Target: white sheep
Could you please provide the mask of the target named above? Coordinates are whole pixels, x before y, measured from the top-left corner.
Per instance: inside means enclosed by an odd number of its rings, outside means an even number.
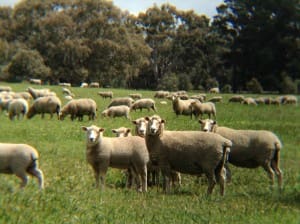
[[[190,107],[191,103],[197,101],[193,99],[185,100],[181,100],[180,97],[176,96],[178,97],[173,96],[172,101],[173,110],[176,114],[177,116],[180,115],[188,115],[192,116],[192,108]]]
[[[210,119],[212,115],[215,119],[216,117],[216,108],[214,103],[210,102],[201,103],[200,101],[195,101],[191,103],[190,106],[192,112],[191,116],[191,118],[193,113],[196,119],[200,116],[202,119],[203,114],[207,114]]]
[[[229,102],[236,102],[241,103],[244,99],[245,97],[242,95],[234,95],[230,97],[228,101]]]
[[[116,136],[117,137],[125,137],[132,136],[131,131],[131,129],[130,128],[122,127],[118,127],[120,128],[112,129],[112,131]]]
[[[39,188],[42,189],[44,188],[44,180],[43,173],[38,167],[38,161],[39,156],[37,150],[31,146],[26,144],[1,143],[0,144],[0,173],[10,174],[14,174],[22,180],[21,188],[24,188],[27,184],[28,180],[27,173],[37,178],[39,183]]]
[[[8,92],[12,91],[12,88],[9,86],[0,86],[0,92]]]
[[[246,97],[246,99],[245,97],[241,103],[243,104],[250,105],[258,106],[257,105],[257,104],[254,98],[250,97]]]
[[[29,81],[31,84],[41,85],[42,84],[42,80],[40,79],[30,78]]]
[[[16,92],[13,97],[13,98],[17,99],[18,98],[22,98],[28,101],[30,101],[32,99],[32,95],[28,92],[24,92],[26,91],[22,92]]]
[[[166,97],[170,94],[169,91],[166,91],[160,90],[156,92],[155,91],[154,98],[168,98]]]
[[[82,82],[80,86],[80,88],[87,88],[88,87],[88,83],[84,82]]]
[[[158,158],[158,163],[163,175],[163,189],[168,191],[170,187],[170,176],[171,170],[174,170],[183,173],[194,175],[201,175],[202,173],[206,174],[208,181],[208,186],[207,193],[211,194],[216,183],[219,182],[220,186],[220,194],[223,195],[225,188],[225,175],[226,171],[223,164],[225,164],[232,145],[231,141],[219,135],[197,131],[170,131],[164,130],[165,121],[158,116],[153,116],[151,117],[145,117],[148,122],[145,140],[150,157]]]
[[[34,100],[33,104],[29,107],[29,109],[27,113],[27,118],[30,119],[37,114],[41,114],[41,117],[44,118],[44,114],[46,113],[50,114],[51,119],[56,112],[58,119],[61,107],[61,101],[58,97],[54,96],[48,96],[44,97],[40,97]]]
[[[216,96],[212,97],[206,101],[211,102],[217,103],[218,102],[222,102],[223,99],[222,96]]]
[[[94,120],[96,117],[97,109],[97,105],[95,101],[93,99],[89,98],[82,98],[78,99],[74,99],[67,102],[62,108],[59,115],[60,120],[63,120],[66,116],[70,115],[72,121],[76,118],[81,121],[83,120],[83,116],[86,115],[89,117],[89,120]]]
[[[98,96],[99,95],[103,98],[111,98],[112,100],[113,96],[113,92],[112,91],[109,91],[105,92],[98,92]]]
[[[278,185],[281,190],[282,186],[282,173],[279,167],[280,156],[280,152],[282,145],[280,141],[277,136],[273,133],[269,131],[263,130],[237,130],[226,127],[219,127],[216,121],[208,119],[204,120],[198,120],[201,125],[201,129],[206,132],[213,132],[218,134],[226,138],[231,140],[233,144],[229,157],[228,161],[232,164],[239,167],[248,168],[256,168],[260,166],[264,168],[268,175],[272,186],[274,183],[274,172],[278,179]]]
[[[138,93],[131,93],[133,94],[129,94],[129,98],[130,97],[133,99],[141,99],[142,98],[142,94]]]
[[[12,120],[13,120],[16,116],[19,120],[22,114],[23,117],[27,114],[29,106],[28,107],[28,102],[24,99],[22,98],[18,98],[20,99],[13,99],[9,102],[8,109],[9,119]]]
[[[220,93],[220,91],[219,87],[216,87],[209,89],[209,93]]]
[[[86,155],[88,163],[92,166],[95,175],[96,185],[98,188],[99,184],[99,179],[100,177],[102,189],[105,185],[105,177],[108,167],[130,170],[135,176],[141,184],[141,186],[138,186],[138,190],[145,192],[147,191],[147,164],[149,161],[149,155],[145,144],[145,140],[137,136],[130,136],[125,138],[105,137],[103,135],[104,129],[93,125],[88,127],[83,126],[82,128],[86,133]]]
[[[284,97],[283,95],[282,102],[284,104],[292,104],[297,105],[298,101],[297,97],[293,95],[285,95]]]
[[[51,92],[50,90],[46,88],[42,89],[37,89],[30,87],[28,87],[27,90],[31,95],[33,99],[36,99],[40,97],[51,96],[56,96],[56,93],[55,92]]]
[[[91,82],[89,85],[90,88],[99,88],[100,86],[99,82]]]
[[[150,110],[151,109],[156,112],[157,110],[155,105],[155,101],[153,99],[149,98],[143,98],[145,99],[140,99],[135,101],[131,106],[131,110],[137,111],[135,110],[140,109],[141,112],[143,108],[147,109],[149,112]]]
[[[108,106],[108,108],[114,106],[127,105],[125,106],[131,107],[131,106],[134,102],[134,100],[132,98],[128,97],[120,97],[116,98],[112,99],[112,100]]]
[[[117,117],[121,117],[123,116],[127,118],[128,119],[130,119],[130,108],[128,106],[124,105],[119,105],[121,106],[112,106],[107,109],[103,110],[101,114],[103,117],[110,117],[114,118]]]

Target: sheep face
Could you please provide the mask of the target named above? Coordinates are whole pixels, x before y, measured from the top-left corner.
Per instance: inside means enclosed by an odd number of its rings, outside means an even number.
[[[82,129],[84,131],[86,131],[87,144],[90,145],[94,145],[98,143],[99,143],[100,140],[103,135],[104,129],[102,128],[100,128],[96,126],[93,125],[88,127],[83,126]]]
[[[148,135],[160,135],[164,127],[165,121],[158,116],[152,116],[151,118],[147,117],[144,119],[148,122],[147,127],[147,131],[146,131]]]
[[[116,133],[116,137],[127,137],[131,135],[131,131],[130,128],[121,127],[121,128],[116,129],[112,129],[112,131],[115,135]]]
[[[199,120],[199,122],[201,126],[201,130],[205,132],[211,132],[213,131],[216,124],[216,121],[210,119],[206,119],[204,120]]]
[[[139,136],[144,137],[146,134],[147,125],[147,121],[143,118],[139,118],[141,119],[138,119],[131,122],[136,126],[136,134]]]

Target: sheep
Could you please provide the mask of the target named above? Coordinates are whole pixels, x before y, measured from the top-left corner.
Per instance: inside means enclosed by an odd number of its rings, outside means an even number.
[[[104,117],[112,117],[112,118],[125,116],[128,119],[130,119],[130,108],[128,106],[124,105],[119,105],[121,106],[116,106],[108,107],[110,108],[103,110],[105,111],[102,111],[101,115]]]
[[[255,102],[258,104],[265,104],[266,98],[264,97],[257,97],[256,99],[255,97]],[[242,102],[242,101],[241,100],[241,102]]]
[[[137,187],[139,191],[147,192],[147,164],[149,161],[149,155],[145,144],[145,140],[137,136],[131,136],[124,138],[103,137],[104,129],[96,126],[92,125],[88,127],[84,126],[83,125],[82,130],[86,132],[86,155],[88,163],[91,165],[94,171],[96,183],[96,187],[99,187],[99,177],[101,181],[101,186],[103,190],[105,183],[105,177],[108,167],[131,170],[142,185]]]
[[[228,101],[229,102],[236,102],[241,103],[244,99],[245,97],[242,95],[233,95],[235,96],[231,96]]]
[[[32,99],[36,99],[40,97],[51,96],[55,96],[57,95],[53,92],[50,92],[50,90],[46,88],[44,89],[35,89],[31,87],[28,87],[27,90],[31,95],[34,98]]]
[[[214,87],[214,88],[209,89],[209,93],[220,93],[220,91],[218,87]]]
[[[63,83],[59,83],[59,86],[66,87],[71,87],[71,83],[67,83],[65,82]]]
[[[97,82],[91,82],[89,85],[90,88],[99,88],[100,86],[101,85]]]
[[[127,105],[125,106],[131,107],[131,106],[134,102],[134,100],[132,98],[128,97],[120,97],[116,98],[112,99],[112,100],[108,106],[108,108],[114,106]]]
[[[26,144],[1,143],[0,144],[0,173],[10,174],[14,174],[22,180],[20,187],[23,188],[27,185],[28,180],[27,173],[37,178],[39,183],[39,188],[42,189],[44,188],[44,178],[43,173],[38,167],[38,161],[39,156],[37,150],[31,146]]]
[[[138,93],[131,93],[133,94],[129,94],[129,98],[130,97],[133,99],[141,99],[142,98],[142,94]]]
[[[74,97],[74,94],[71,92],[72,91],[67,88],[62,88],[62,93],[70,96]]]
[[[247,98],[243,98],[245,99],[241,102],[242,104],[251,105],[257,106],[257,104],[254,98],[250,97],[245,97]]]
[[[12,88],[9,86],[0,86],[0,92],[8,92],[12,91]]]
[[[222,102],[222,98],[223,100],[222,96],[215,96],[213,97],[209,99],[208,98],[208,102]]]
[[[41,85],[42,84],[42,80],[40,79],[36,79],[32,78],[28,80],[30,81],[29,82],[32,84]]]
[[[154,98],[166,98],[169,94],[169,92],[168,91],[164,91],[160,90],[161,91],[157,91],[154,95]]]
[[[212,114],[215,119],[216,119],[216,108],[214,103],[210,102],[201,103],[200,101],[195,101],[190,104],[190,108],[192,112],[191,117],[192,119],[192,115],[193,113],[196,119],[200,116],[201,117],[204,115],[202,114],[207,114],[210,119]]]
[[[98,96],[99,95],[103,98],[111,98],[112,100],[113,96],[113,92],[111,91],[107,91],[109,92],[98,92]]]
[[[192,99],[198,100],[203,103],[205,100],[206,99],[206,95],[204,94],[199,94],[197,95],[193,95],[189,98]]]
[[[207,194],[211,194],[217,181],[220,186],[220,194],[224,196],[225,184],[225,175],[226,171],[224,167],[225,164],[232,145],[231,141],[217,134],[197,131],[172,131],[164,130],[165,121],[155,114],[154,116],[144,118],[148,121],[146,135],[145,139],[147,148],[150,156],[150,161],[153,157],[158,159],[158,163],[163,175],[163,187],[164,191],[169,191],[170,187],[170,174],[171,170],[192,175],[200,175],[203,173],[207,175],[208,183]]]
[[[140,109],[141,112],[143,108],[147,109],[149,112],[150,110],[151,109],[156,112],[157,110],[155,105],[155,101],[153,99],[149,98],[143,98],[145,99],[140,99],[134,102],[131,106],[131,110],[137,111],[135,110]]]
[[[12,99],[13,98],[0,98],[0,110],[3,111],[8,111],[9,104]]]
[[[159,183],[159,168],[156,159],[152,157],[152,161],[148,164],[148,182],[147,180],[148,185],[158,185]],[[148,121],[143,117],[137,119],[132,121],[135,127],[135,134],[138,136],[145,138],[146,134],[147,126]],[[181,186],[181,176],[179,172],[171,171],[171,182],[174,187],[176,182],[179,186]]]
[[[13,120],[16,116],[19,120],[22,113],[23,118],[24,117],[28,111],[28,103],[25,99],[21,98],[17,99],[12,99],[9,104],[8,107],[9,120]]]
[[[297,105],[298,101],[296,96],[292,95],[285,95],[284,97],[283,95],[282,102],[284,104],[292,104]]]
[[[246,168],[256,168],[260,166],[264,168],[268,175],[269,176],[272,187],[274,183],[274,172],[277,177],[278,181],[278,185],[281,190],[282,186],[282,172],[279,167],[280,155],[280,151],[282,147],[282,143],[275,134],[269,131],[263,130],[237,130],[226,127],[219,127],[216,121],[208,119],[204,120],[198,120],[201,125],[201,129],[206,132],[213,132],[231,140],[233,144],[229,157],[228,161],[232,164],[239,167]],[[228,168],[229,174],[230,172]]]
[[[83,116],[86,115],[89,117],[89,120],[94,120],[96,117],[97,110],[97,106],[96,102],[92,99],[88,98],[82,98],[78,99],[74,99],[67,102],[62,108],[59,115],[59,119],[62,120],[68,115],[70,115],[72,121],[76,118],[78,117],[78,120],[81,121],[83,120]]]
[[[196,102],[195,101],[194,99],[184,100],[182,100],[178,97],[174,97],[173,95],[172,101],[173,111],[175,112],[177,116],[180,115],[192,115],[192,110],[190,106],[192,102]]]
[[[82,82],[80,86],[80,88],[87,88],[88,87],[88,83],[84,82]]]
[[[56,113],[58,118],[59,118],[59,115],[61,107],[61,101],[58,97],[54,96],[47,96],[45,97],[41,97],[37,98],[29,108],[28,112],[27,113],[27,118],[30,119],[37,114],[41,114],[41,117],[44,118],[44,114],[47,113],[49,113],[52,119],[54,113]]]
[[[131,131],[131,129],[129,128],[123,127],[119,127],[121,128],[113,129],[112,128],[112,132],[117,135],[115,136],[117,137],[125,137],[132,136]]]
[[[18,98],[22,98],[28,101],[30,101],[32,99],[32,95],[28,92],[24,92],[26,91],[22,92],[16,92],[13,97],[13,98],[17,99]]]

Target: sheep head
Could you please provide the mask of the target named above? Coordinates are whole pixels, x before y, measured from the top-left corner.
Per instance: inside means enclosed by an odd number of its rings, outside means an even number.
[[[161,136],[163,133],[164,128],[165,120],[161,119],[158,115],[155,115],[151,117],[145,117],[145,119],[148,123],[147,125],[147,129],[146,134],[148,135],[157,136]]]
[[[100,140],[103,135],[104,129],[105,128],[100,128],[96,126],[92,125],[88,127],[84,126],[82,126],[82,130],[86,132],[87,141],[87,145],[96,145]]]
[[[201,126],[201,130],[205,132],[215,132],[215,130],[217,126],[217,122],[213,120],[209,119],[207,119],[201,120],[200,118],[199,122]]]

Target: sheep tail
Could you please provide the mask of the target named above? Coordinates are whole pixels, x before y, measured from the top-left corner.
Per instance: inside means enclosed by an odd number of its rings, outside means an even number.
[[[222,171],[226,164],[227,164],[230,151],[230,147],[228,146],[224,146],[223,149],[223,153],[222,158],[217,167],[215,171],[215,173],[216,179],[219,184],[220,180],[220,179]]]
[[[31,155],[31,161],[27,169],[27,170],[34,169],[38,166],[37,160],[38,162],[38,158],[33,152]]]

